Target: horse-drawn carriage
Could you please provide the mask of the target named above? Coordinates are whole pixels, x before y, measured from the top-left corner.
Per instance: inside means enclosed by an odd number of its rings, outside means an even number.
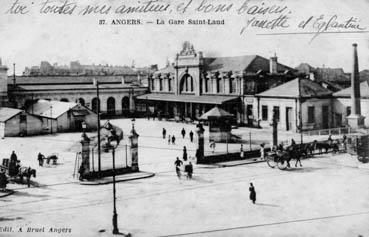
[[[287,147],[285,148],[287,149],[274,149],[266,154],[266,161],[269,167],[274,168],[277,166],[279,169],[284,170],[290,167],[290,162],[292,159],[296,159],[295,167],[299,163],[300,166],[302,166],[301,162],[301,158],[302,158],[307,156],[307,151],[302,148],[305,148],[299,145],[291,145]]]
[[[19,160],[13,160],[6,158],[4,158],[0,167],[1,171],[5,171],[5,174],[11,179],[19,179],[20,182],[23,182],[23,179],[26,178],[28,187],[30,187],[30,182],[31,176],[36,177],[36,170],[31,168],[32,167],[21,166]]]
[[[342,151],[346,151],[347,147],[347,139],[345,135],[341,140],[339,139],[333,140],[329,138],[328,140],[324,141],[318,141],[316,140],[312,142],[300,144],[294,144],[289,146],[284,149],[275,149],[267,153],[266,157],[266,161],[268,165],[272,168],[278,167],[279,169],[283,170],[290,167],[290,160],[295,159],[296,161],[295,167],[299,163],[301,164],[301,159],[304,158],[312,157],[317,154],[321,154],[330,152],[334,153],[338,153]]]

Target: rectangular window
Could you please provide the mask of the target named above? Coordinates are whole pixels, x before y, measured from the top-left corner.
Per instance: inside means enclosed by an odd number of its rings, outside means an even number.
[[[168,91],[172,91],[172,84],[171,86],[172,81],[169,77],[168,82]]]
[[[313,106],[309,106],[308,109],[308,123],[315,123],[315,107]]]
[[[351,113],[351,107],[349,106],[347,107],[346,108],[346,113],[348,117]]]
[[[262,107],[262,119],[263,121],[267,121],[268,119],[268,106],[264,105]]]
[[[280,119],[280,110],[279,106],[274,106],[273,108],[274,114],[275,112],[276,119],[279,123]]]

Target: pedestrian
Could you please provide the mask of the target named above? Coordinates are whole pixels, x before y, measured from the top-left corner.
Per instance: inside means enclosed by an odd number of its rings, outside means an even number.
[[[38,154],[38,158],[39,166],[42,167],[43,165],[44,160],[45,156],[39,152]]]
[[[178,158],[180,157],[177,157],[175,163],[174,164],[178,167],[182,166],[183,162]]]
[[[186,146],[184,146],[183,149],[183,160],[186,161],[187,161],[187,153]]]
[[[184,163],[180,160],[179,159],[177,156],[175,163],[174,161],[174,163],[176,168],[176,172],[178,179],[181,179],[181,175],[180,166]]]
[[[170,145],[171,141],[171,136],[169,134],[168,139],[168,145]]]
[[[184,140],[185,136],[186,132],[184,128],[183,127],[181,133]]]
[[[193,166],[191,162],[188,162],[190,163],[186,165],[185,168],[185,169],[187,173],[187,179],[192,179],[193,170]]]
[[[10,154],[9,170],[9,174],[10,176],[14,176],[14,175],[18,174],[17,163],[18,159],[17,161],[17,154],[16,156],[15,151],[12,151],[11,156]]]
[[[175,141],[176,139],[174,135],[173,134],[171,140],[172,138],[172,144],[175,145]]]
[[[250,183],[249,191],[250,193],[249,197],[250,199],[253,203],[254,205],[256,201],[256,195],[255,186],[254,188],[253,183]]]
[[[8,181],[4,171],[2,169],[0,172],[0,191],[1,191],[5,192],[6,190],[6,188]]]
[[[162,133],[163,139],[165,139],[166,135],[166,130],[167,129],[163,128]]]
[[[241,144],[240,151],[240,158],[243,159],[244,157],[243,144]]]
[[[189,134],[190,137],[190,141],[193,142],[193,138],[194,134],[192,130],[191,130]]]
[[[265,158],[265,144],[263,143],[260,144],[260,149],[261,159],[264,160]]]
[[[216,144],[215,141],[211,140],[213,141],[210,141],[210,148],[212,149],[212,153],[216,152],[215,151]]]

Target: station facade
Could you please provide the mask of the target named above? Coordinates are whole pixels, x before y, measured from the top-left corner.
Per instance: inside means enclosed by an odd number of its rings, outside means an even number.
[[[204,57],[202,52],[196,52],[193,46],[190,42],[185,42],[181,50],[176,56],[174,64],[169,64],[163,69],[156,71],[148,80],[148,87],[149,93],[136,97],[141,101],[147,105],[150,112],[166,117],[181,120],[197,120],[200,116],[216,106],[217,106],[233,114],[236,118],[237,123],[244,123],[252,126],[256,125],[258,120],[253,107],[256,94],[296,78],[296,70],[277,62],[277,56],[267,59],[258,55],[251,55],[227,57]]]

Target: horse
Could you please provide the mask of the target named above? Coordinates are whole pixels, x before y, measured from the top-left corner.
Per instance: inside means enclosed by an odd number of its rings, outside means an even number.
[[[32,167],[28,167],[22,166],[19,168],[18,175],[19,176],[21,181],[23,181],[23,177],[26,177],[27,181],[27,184],[29,188],[30,186],[30,179],[32,175],[35,179],[36,177],[36,170],[31,168]]]
[[[301,168],[302,166],[301,160],[301,156],[307,157],[306,156],[306,152],[304,148],[305,148],[302,143],[301,145],[292,145],[287,147],[286,150],[286,151],[288,155],[284,157],[287,157],[287,166],[290,167],[290,163],[288,162],[292,159],[294,159],[296,160],[295,167],[297,167],[298,162]]]
[[[322,142],[317,142],[317,140],[314,140],[313,145],[313,150],[319,150],[319,154],[322,154],[323,152],[323,148],[325,151],[325,153],[328,153],[329,149],[333,148],[332,147],[331,144]]]

